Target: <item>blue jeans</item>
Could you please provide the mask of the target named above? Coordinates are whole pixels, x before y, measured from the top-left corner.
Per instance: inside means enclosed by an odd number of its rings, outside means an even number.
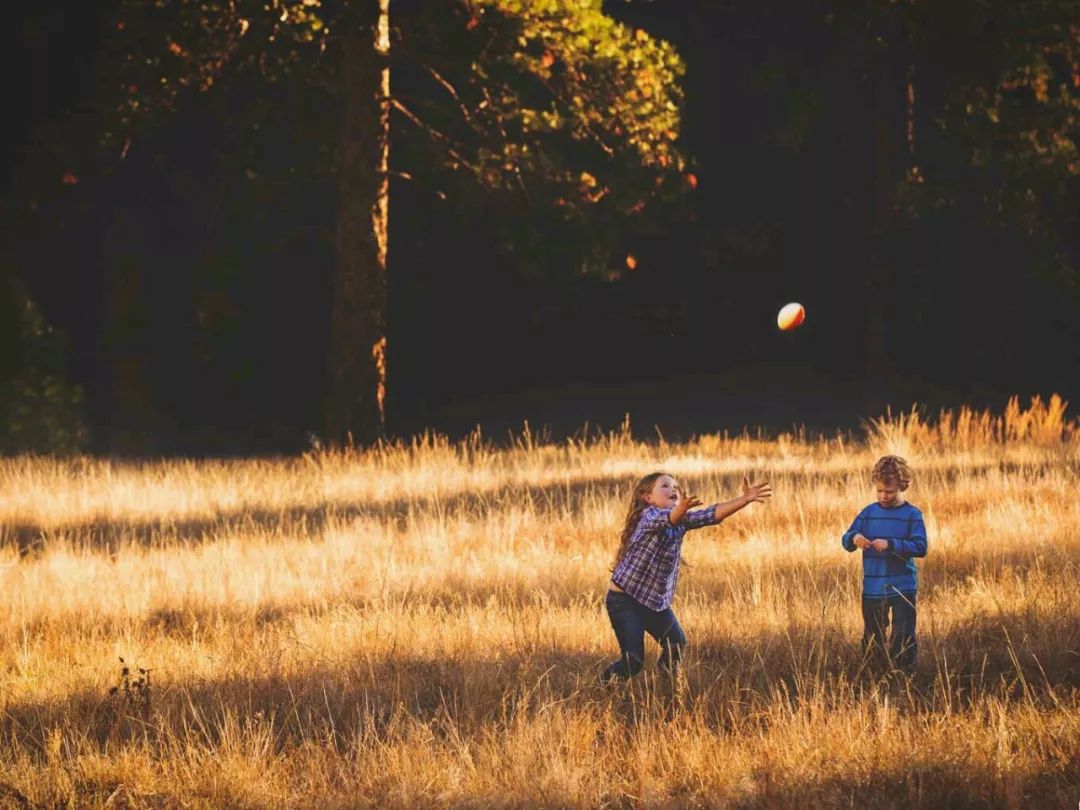
[[[882,658],[886,655],[891,664],[909,672],[914,669],[917,655],[916,632],[916,594],[897,594],[886,598],[862,600],[862,610],[864,621],[863,648],[865,653],[872,651]],[[890,612],[892,629],[890,639],[886,645],[886,636],[890,623]]]
[[[639,673],[644,666],[644,636],[647,632],[660,644],[662,649],[658,664],[664,670],[673,671],[680,661],[687,639],[674,613],[670,608],[660,611],[653,611],[640,603],[628,594],[609,590],[605,602],[606,609],[620,647],[621,657],[606,668],[601,675],[601,680],[606,683],[616,678],[627,679]]]

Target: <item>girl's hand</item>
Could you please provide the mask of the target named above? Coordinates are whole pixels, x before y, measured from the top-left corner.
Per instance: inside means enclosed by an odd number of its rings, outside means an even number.
[[[860,549],[866,549],[872,546],[871,541],[860,533],[857,533],[853,539],[855,546]]]
[[[874,550],[881,552],[887,550],[889,544],[887,539],[878,538],[872,541],[871,545]]]
[[[762,502],[772,495],[771,485],[767,482],[761,482],[751,485],[748,476],[744,475],[742,489],[742,494],[747,503]]]
[[[702,505],[703,501],[698,497],[685,494],[681,488],[678,488],[679,500],[678,506],[683,507],[684,511],[689,510],[691,508]]]
[[[675,490],[678,495],[678,501],[674,507],[670,510],[668,521],[673,525],[677,525],[684,517],[689,509],[702,503],[700,499],[692,496],[685,495],[681,489],[677,488]]]

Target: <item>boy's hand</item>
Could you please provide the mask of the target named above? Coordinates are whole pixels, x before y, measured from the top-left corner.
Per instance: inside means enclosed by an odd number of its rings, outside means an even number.
[[[871,544],[872,548],[877,551],[882,552],[887,550],[890,542],[886,539],[879,538],[872,541]]]
[[[855,546],[860,549],[866,549],[872,546],[872,542],[860,533],[857,533],[853,539]]]
[[[747,503],[762,502],[772,495],[771,485],[767,482],[761,482],[751,485],[748,476],[744,475],[742,489],[742,494]]]

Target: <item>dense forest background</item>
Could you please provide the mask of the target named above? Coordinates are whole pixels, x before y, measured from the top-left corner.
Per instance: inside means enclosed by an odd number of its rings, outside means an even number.
[[[680,178],[644,210],[570,228],[534,195],[500,196],[416,173],[420,148],[394,128],[391,138],[387,431],[396,437],[431,429],[460,436],[478,424],[495,437],[528,422],[558,434],[617,426],[628,413],[636,430],[676,437],[717,430],[851,427],[888,407],[999,406],[1010,395],[1080,394],[1080,284],[1075,270],[1080,246],[1080,35],[1077,3],[959,2],[939,3],[622,0],[603,4],[604,13],[673,46],[685,64],[677,145],[685,159]],[[0,405],[4,410],[3,450],[70,450],[131,455],[295,452],[322,435],[335,245],[336,190],[315,167],[333,143],[326,98],[286,72],[272,83],[237,74],[143,126],[120,159],[102,148],[124,54],[116,29],[126,4],[22,1],[9,28],[2,260]],[[790,334],[777,331],[774,314],[788,300],[806,305],[806,325]],[[431,4],[391,3],[393,25],[415,28]],[[393,89],[405,98],[424,78],[395,63]],[[148,28],[141,37],[152,46],[161,32]]]

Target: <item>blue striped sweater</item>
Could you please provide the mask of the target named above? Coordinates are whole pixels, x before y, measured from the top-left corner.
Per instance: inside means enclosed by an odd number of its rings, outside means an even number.
[[[886,551],[863,549],[863,598],[880,599],[897,594],[913,594],[917,592],[917,573],[914,558],[927,556],[927,539],[925,525],[921,511],[909,503],[894,507],[884,507],[876,502],[864,508],[858,515],[842,538],[843,548],[850,552],[857,551],[853,538],[859,533],[871,540],[883,538],[890,542]]]

